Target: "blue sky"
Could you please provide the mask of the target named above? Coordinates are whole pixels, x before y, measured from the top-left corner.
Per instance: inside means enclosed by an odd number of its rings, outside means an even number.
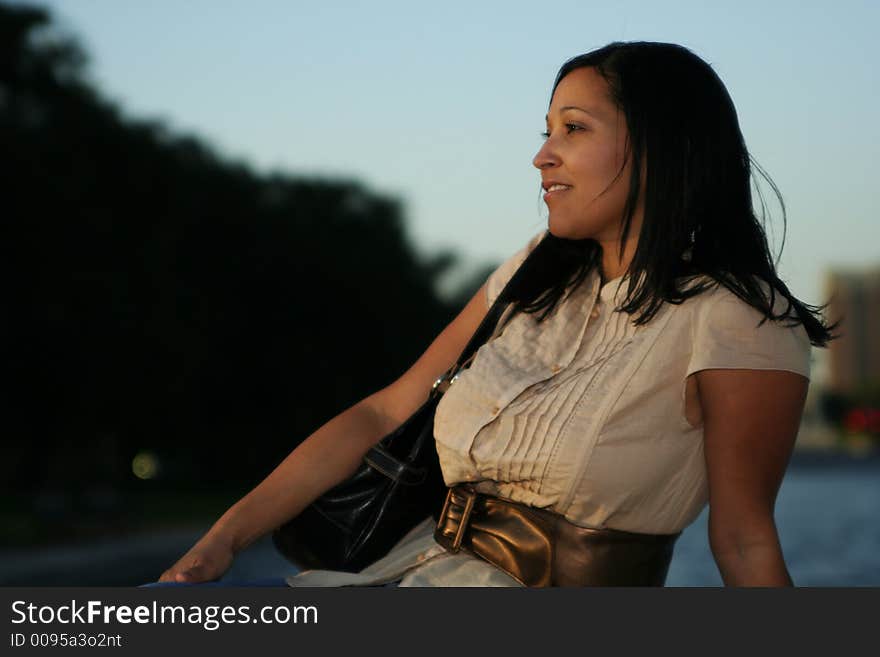
[[[682,43],[712,64],[731,91],[749,149],[782,190],[788,209],[788,229],[780,272],[797,296],[812,304],[824,300],[823,276],[828,267],[880,266],[874,168],[880,151],[878,120],[880,3],[872,1],[803,2],[567,2],[343,2],[163,0],[52,0],[46,3],[67,31],[81,38],[91,56],[91,76],[131,117],[161,119],[174,129],[203,136],[227,158],[245,161],[258,170],[352,178],[404,200],[412,236],[423,251],[450,246],[473,264],[506,258],[547,223],[531,158],[538,148],[552,80],[564,59],[614,40],[655,40]],[[777,251],[782,237],[781,216],[775,204],[770,243]]]

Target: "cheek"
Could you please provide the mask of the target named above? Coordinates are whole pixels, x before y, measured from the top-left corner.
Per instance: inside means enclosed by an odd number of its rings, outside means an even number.
[[[625,161],[622,151],[615,147],[610,147],[602,153],[602,161],[608,183],[617,178],[619,180],[625,178],[627,170],[621,171]]]
[[[605,195],[612,194],[626,177],[625,171],[618,177],[622,162],[618,157],[616,150],[612,148],[596,149],[587,156],[579,158],[576,177],[583,191],[594,197],[604,192]]]

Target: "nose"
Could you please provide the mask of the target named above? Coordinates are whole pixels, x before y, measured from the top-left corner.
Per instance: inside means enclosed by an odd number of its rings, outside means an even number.
[[[551,139],[546,139],[541,147],[532,160],[533,165],[540,170],[549,167],[558,165],[559,159],[553,147]]]

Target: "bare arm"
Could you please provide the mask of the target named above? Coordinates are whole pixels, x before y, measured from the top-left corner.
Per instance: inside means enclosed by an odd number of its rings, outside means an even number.
[[[725,584],[729,586],[792,586],[792,581],[785,564],[773,515],[775,499],[796,439],[809,382],[805,377],[787,371],[738,369],[734,370],[710,369],[696,373],[704,421],[705,454],[709,480],[709,539],[711,549]]]
[[[235,554],[297,514],[323,493],[354,473],[369,448],[407,419],[426,399],[434,381],[452,366],[487,312],[485,285],[479,290],[456,318],[443,330],[411,368],[393,383],[359,402],[326,423],[295,448],[265,479],[227,511],[195,546],[160,577],[160,581],[203,581],[219,577],[229,566]]]

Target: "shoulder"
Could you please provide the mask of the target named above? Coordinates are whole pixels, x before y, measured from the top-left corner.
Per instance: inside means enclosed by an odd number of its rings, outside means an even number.
[[[710,282],[710,287],[697,298],[702,297],[702,302],[697,304],[696,313],[697,320],[703,323],[715,324],[729,328],[732,332],[737,329],[749,334],[761,327],[768,325],[781,328],[788,328],[792,323],[797,323],[796,329],[800,329],[806,337],[805,328],[798,322],[788,300],[777,290],[773,290],[766,281],[755,279],[762,293],[767,300],[772,300],[772,310],[774,315],[787,317],[774,320],[769,318],[760,310],[718,281],[705,277]]]
[[[809,336],[801,323],[794,324],[791,318],[774,320],[765,317],[763,313],[720,283],[715,282],[714,286],[693,298],[692,333],[692,361],[688,373],[709,368],[776,369],[792,371],[809,378],[811,349]],[[789,307],[789,301],[776,291],[773,300],[773,312],[777,315],[785,314]],[[766,297],[770,299],[770,285],[761,280],[760,285]]]
[[[497,297],[516,271],[529,255],[547,234],[547,230],[543,229],[531,237],[526,244],[497,267],[489,277],[486,283],[487,306],[491,307]]]

